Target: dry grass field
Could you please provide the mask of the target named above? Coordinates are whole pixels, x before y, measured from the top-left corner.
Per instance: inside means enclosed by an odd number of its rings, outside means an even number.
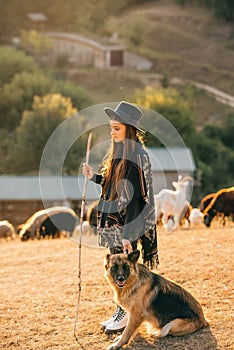
[[[82,246],[82,287],[77,326],[78,342],[73,335],[76,310],[78,287],[78,245],[65,238],[53,240],[49,239],[24,242],[17,240],[6,242],[0,242],[1,270],[0,336],[0,349],[41,350],[70,350],[85,349],[89,350],[106,349],[114,338],[113,334],[108,336],[100,330],[100,323],[110,315],[115,308],[112,298],[112,293],[104,277],[103,260],[107,250]],[[157,272],[177,282],[190,291],[201,303],[206,317],[210,323],[210,327],[184,337],[167,337],[163,339],[158,339],[148,336],[143,325],[127,348],[136,350],[149,349],[168,350],[172,349],[181,350],[230,350],[234,348],[233,327],[234,322],[233,317],[234,310],[233,301],[233,238],[234,224],[229,222],[224,229],[214,222],[210,229],[203,227],[177,230],[172,235],[167,235],[160,229],[158,236],[160,259],[160,265]]]

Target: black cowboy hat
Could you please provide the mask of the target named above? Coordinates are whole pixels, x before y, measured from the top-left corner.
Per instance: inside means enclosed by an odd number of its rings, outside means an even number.
[[[124,101],[121,101],[115,109],[114,109],[107,107],[104,108],[104,111],[109,118],[113,120],[115,120],[123,124],[126,124],[131,125],[141,132],[145,132],[138,126],[143,114],[142,113],[140,109],[134,105]]]

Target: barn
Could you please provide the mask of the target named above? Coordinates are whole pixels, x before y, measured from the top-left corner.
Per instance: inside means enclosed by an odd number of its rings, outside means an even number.
[[[101,69],[109,69],[113,67],[120,67],[124,65],[124,50],[122,46],[111,42],[110,40],[101,38],[95,39],[83,36],[78,34],[68,33],[45,33],[52,39],[53,45],[53,55],[57,57],[64,54],[68,56],[70,62],[78,66],[90,66],[95,67]]]
[[[179,175],[183,177],[187,176],[194,177],[193,175],[196,170],[195,162],[190,148],[184,147],[165,148],[163,147],[156,147],[148,149],[151,162],[153,176],[154,188],[154,192],[157,193],[162,189],[166,188],[175,190],[172,185],[172,181],[177,181]]]
[[[66,176],[62,177],[58,176],[0,176],[0,220],[10,220],[15,227],[26,221],[27,218],[37,211],[46,208],[56,206],[67,206],[72,208],[77,214],[80,208],[84,185],[84,176]],[[100,190],[97,185],[89,181],[87,188],[87,201],[91,202],[99,197]]]
[[[113,34],[112,38],[106,38],[95,35],[89,36],[84,36],[76,33],[48,32],[43,35],[45,35],[52,39],[52,56],[55,60],[60,56],[67,56],[70,63],[75,67],[90,66],[98,69],[107,70],[113,68],[120,68],[135,69],[145,71],[152,69],[152,62],[138,54],[127,51],[122,45],[118,44],[118,39]]]

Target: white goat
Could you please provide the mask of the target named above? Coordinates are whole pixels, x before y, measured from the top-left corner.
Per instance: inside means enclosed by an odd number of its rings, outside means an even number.
[[[84,221],[82,227],[82,231],[83,235],[85,235],[89,236],[94,234],[93,228],[92,227],[89,223],[88,221]],[[80,234],[81,229],[81,225],[80,224],[76,226],[73,232],[73,238],[78,238]]]
[[[202,224],[203,223],[203,219],[204,215],[200,210],[199,208],[193,208],[191,211],[189,218],[190,223],[196,225]]]
[[[156,220],[161,216],[162,222],[168,233],[172,232],[179,225],[181,216],[186,204],[186,195],[189,184],[193,179],[190,177],[183,178],[179,178],[177,182],[173,181],[172,184],[176,190],[162,189],[159,193],[154,196],[155,204]]]

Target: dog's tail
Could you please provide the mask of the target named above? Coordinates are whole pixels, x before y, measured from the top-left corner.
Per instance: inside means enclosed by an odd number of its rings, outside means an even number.
[[[201,320],[197,318],[193,319],[182,319],[178,318],[171,321],[161,328],[160,332],[158,333],[158,337],[164,337],[168,335],[169,334],[173,336],[181,336],[187,334],[192,333],[204,327],[207,327],[208,325],[207,321],[204,319]]]

